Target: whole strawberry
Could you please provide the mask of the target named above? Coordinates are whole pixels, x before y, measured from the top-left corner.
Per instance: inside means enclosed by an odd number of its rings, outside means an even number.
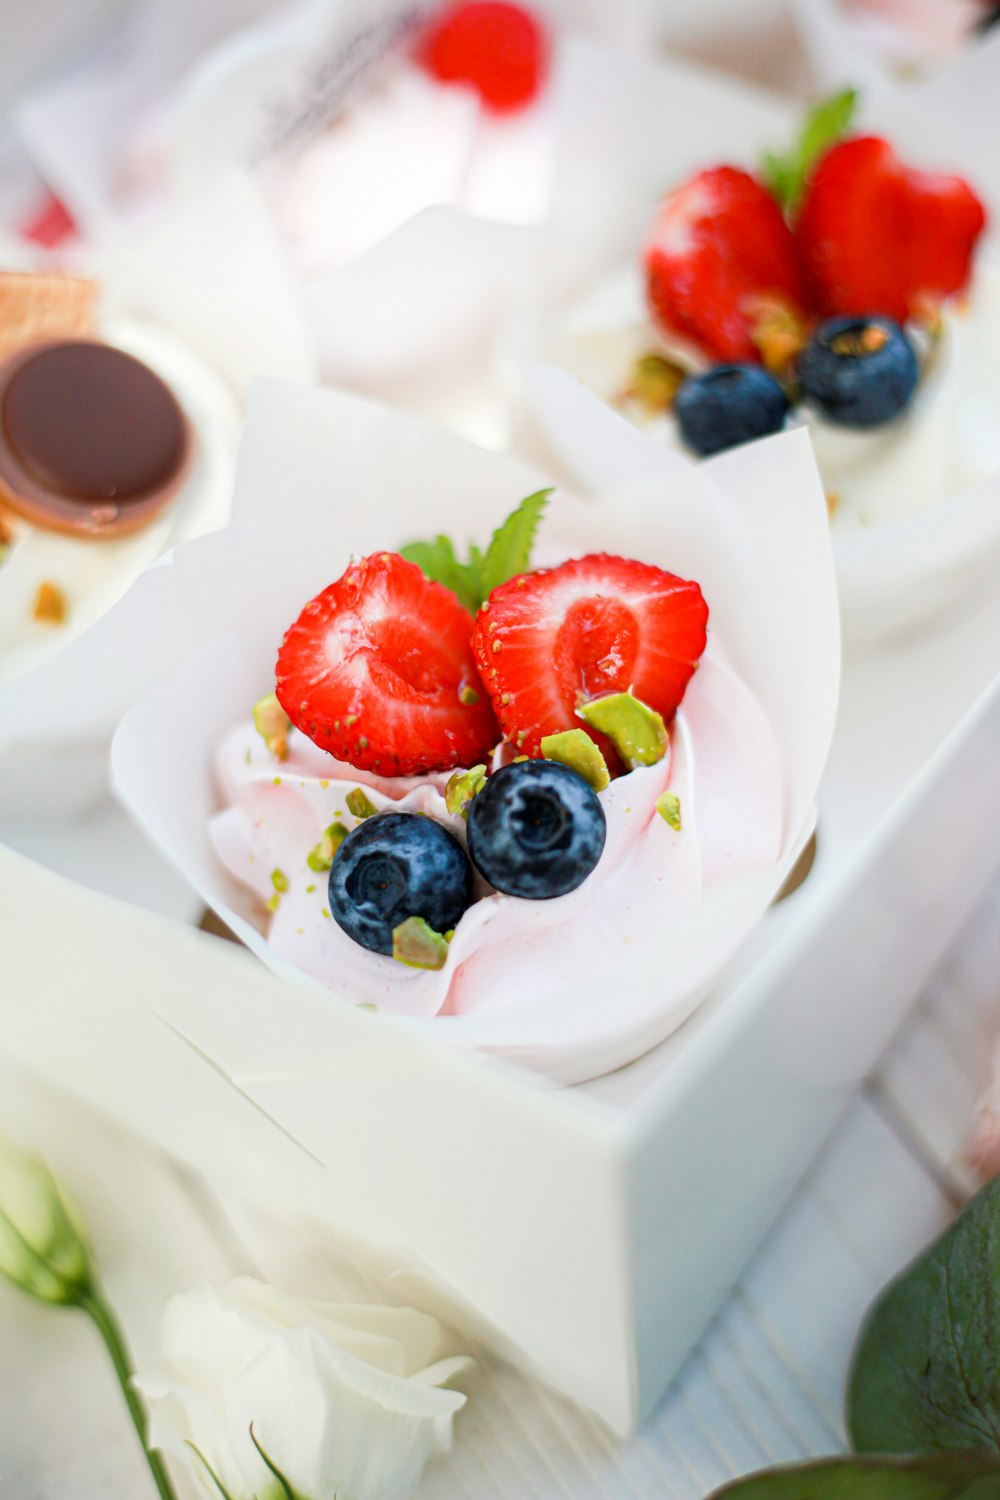
[[[903,324],[968,286],[973,252],[986,223],[985,208],[962,177],[917,171],[904,165],[886,141],[873,135],[844,140],[826,152],[811,172],[797,216],[795,234],[801,261],[815,307],[821,314],[879,314]]]
[[[388,776],[411,775],[471,765],[483,759],[499,737],[497,725],[477,672],[470,642],[473,618],[449,589],[426,578],[418,566],[396,554],[384,551],[350,564],[341,578],[308,603],[284,636],[276,666],[276,696],[294,725],[323,749],[354,766]]]
[[[655,319],[667,334],[682,337],[715,361],[730,363],[760,362],[759,327],[765,309],[772,319],[779,308],[798,321],[807,302],[793,236],[774,197],[749,173],[731,166],[721,166],[698,174],[663,200],[645,246],[644,257],[648,301]]]

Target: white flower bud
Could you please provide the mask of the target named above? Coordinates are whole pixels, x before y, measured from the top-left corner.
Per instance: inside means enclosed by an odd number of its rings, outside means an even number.
[[[40,1300],[60,1304],[76,1302],[92,1288],[92,1265],[87,1230],[80,1210],[65,1188],[58,1183],[45,1163],[0,1140],[0,1273]]]

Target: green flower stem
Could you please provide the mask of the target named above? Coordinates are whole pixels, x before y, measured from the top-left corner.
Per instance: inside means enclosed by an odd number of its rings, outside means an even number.
[[[134,1426],[140,1441],[158,1493],[162,1500],[178,1500],[162,1457],[150,1448],[148,1442],[148,1419],[142,1400],[133,1387],[134,1365],[121,1325],[113,1308],[99,1286],[95,1285],[79,1301],[78,1306],[89,1317],[99,1333],[112,1363]]]

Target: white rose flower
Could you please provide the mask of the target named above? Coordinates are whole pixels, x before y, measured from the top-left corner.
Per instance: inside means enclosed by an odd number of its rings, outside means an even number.
[[[406,1500],[429,1458],[450,1448],[454,1415],[466,1401],[463,1394],[441,1387],[470,1361],[449,1355],[443,1328],[435,1318],[412,1309],[328,1304],[296,1299],[252,1279],[239,1279],[221,1288],[206,1288],[175,1297],[166,1308],[162,1330],[162,1371],[136,1380],[150,1408],[150,1441],[156,1448],[183,1458],[207,1495],[219,1500],[220,1491],[234,1500],[274,1500],[292,1491],[297,1500]]]

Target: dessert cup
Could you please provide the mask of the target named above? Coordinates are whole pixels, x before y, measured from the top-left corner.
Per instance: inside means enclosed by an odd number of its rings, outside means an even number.
[[[9,510],[4,513],[8,544],[0,576],[0,809],[4,817],[59,817],[92,804],[104,791],[106,744],[114,723],[130,700],[137,672],[150,667],[130,641],[108,630],[109,616],[143,572],[178,542],[222,527],[228,518],[239,415],[235,396],[224,378],[184,341],[163,327],[108,311],[97,320],[101,341],[134,357],[161,379],[182,413],[184,451],[160,509],[139,529],[106,537],[56,530]],[[45,590],[62,605],[62,619],[39,618],[39,603]],[[170,647],[165,641],[152,649],[168,660]],[[29,355],[52,344],[27,349]]]
[[[526,236],[547,210],[555,126],[554,96],[565,36],[586,31],[605,44],[638,44],[643,10],[634,0],[616,7],[547,0],[529,6],[550,32],[550,71],[537,98],[517,112],[491,113],[471,89],[430,78],[410,57],[417,21],[435,10],[353,0],[305,0],[225,37],[164,90],[156,116],[142,115],[129,88],[120,100],[92,99],[93,83],[70,80],[29,98],[18,112],[18,125],[46,174],[87,233],[103,245],[127,223],[166,224],[179,212],[191,217],[227,181],[237,178],[261,221],[254,240],[266,235],[281,247],[323,377],[331,382],[374,391],[425,384],[428,370],[455,371],[480,353],[514,292]],[[83,99],[95,104],[95,119],[75,138]],[[263,365],[258,372],[301,379],[304,371]],[[131,158],[122,158],[121,141],[130,142]],[[411,404],[419,404],[416,390],[405,390]]]
[[[588,387],[669,446],[680,446],[673,415],[649,416],[626,394],[638,356],[676,351],[655,327],[645,300],[641,253],[663,187],[679,183],[699,168],[730,160],[753,171],[764,154],[763,137],[784,141],[793,133],[792,110],[686,68],[662,69],[625,59],[614,66],[577,47],[563,105],[565,122],[582,121],[599,76],[614,101],[615,139],[597,158],[572,128],[563,139],[552,221],[548,229],[547,268],[530,317],[525,318],[510,343],[524,393],[525,443],[535,440],[584,489],[596,481],[579,416],[566,410],[570,383]],[[1000,269],[986,248],[977,257],[970,293],[945,305],[942,333],[924,365],[917,396],[905,417],[870,433],[839,428],[800,409],[787,422],[807,424],[828,495],[845,634],[868,638],[912,626],[931,617],[989,572],[1000,556],[1000,368],[997,364]],[[908,132],[885,131],[909,158]],[[687,117],[699,120],[697,132],[678,128]],[[557,391],[562,419],[549,403]]]
[[[622,852],[623,812],[610,812],[609,864],[574,894],[552,903],[509,900],[483,925],[475,906],[469,938],[455,932],[481,982],[456,989],[452,973],[387,975],[395,962],[362,952],[348,984],[319,965],[333,1005],[347,999],[386,1006],[397,1023],[518,1061],[563,1084],[604,1072],[646,1051],[690,1014],[780,889],[812,831],[812,805],[832,727],[839,671],[839,637],[823,502],[806,438],[796,434],[701,470],[636,434],[592,400],[587,416],[615,477],[600,500],[554,499],[546,532],[547,561],[607,549],[661,564],[700,581],[713,614],[711,650],[674,732],[675,775],[687,756],[689,821],[677,839],[656,819],[641,771],[612,783],[611,801],[634,802],[641,828],[636,844],[656,851],[648,882]],[[270,686],[273,655],[284,628],[308,599],[342,570],[352,552],[402,545],[417,533],[487,531],[544,477],[410,418],[345,396],[270,382],[257,387],[246,420],[234,521],[226,534],[180,549],[145,628],[171,633],[180,615],[199,640],[197,655],[144,695],[122,721],[112,749],[116,792],[148,834],[243,941],[288,980],[309,984],[283,944],[268,942],[264,901],[226,871],[209,832],[221,798],[216,776],[220,748]],[[391,783],[340,767],[321,778],[312,746],[301,755],[290,741],[287,791],[319,798],[322,779],[359,785],[381,806],[400,796]],[[252,825],[258,798],[284,797],[281,767],[242,764]],[[276,574],[271,503],[277,482],[289,497],[281,524],[309,545],[288,549]],[[726,770],[728,716],[771,746]],[[295,880],[308,881],[303,848],[281,851]],[[289,813],[293,840],[303,833],[301,800]],[[674,894],[665,915],[654,897],[662,882]],[[490,945],[490,919],[508,957]]]

